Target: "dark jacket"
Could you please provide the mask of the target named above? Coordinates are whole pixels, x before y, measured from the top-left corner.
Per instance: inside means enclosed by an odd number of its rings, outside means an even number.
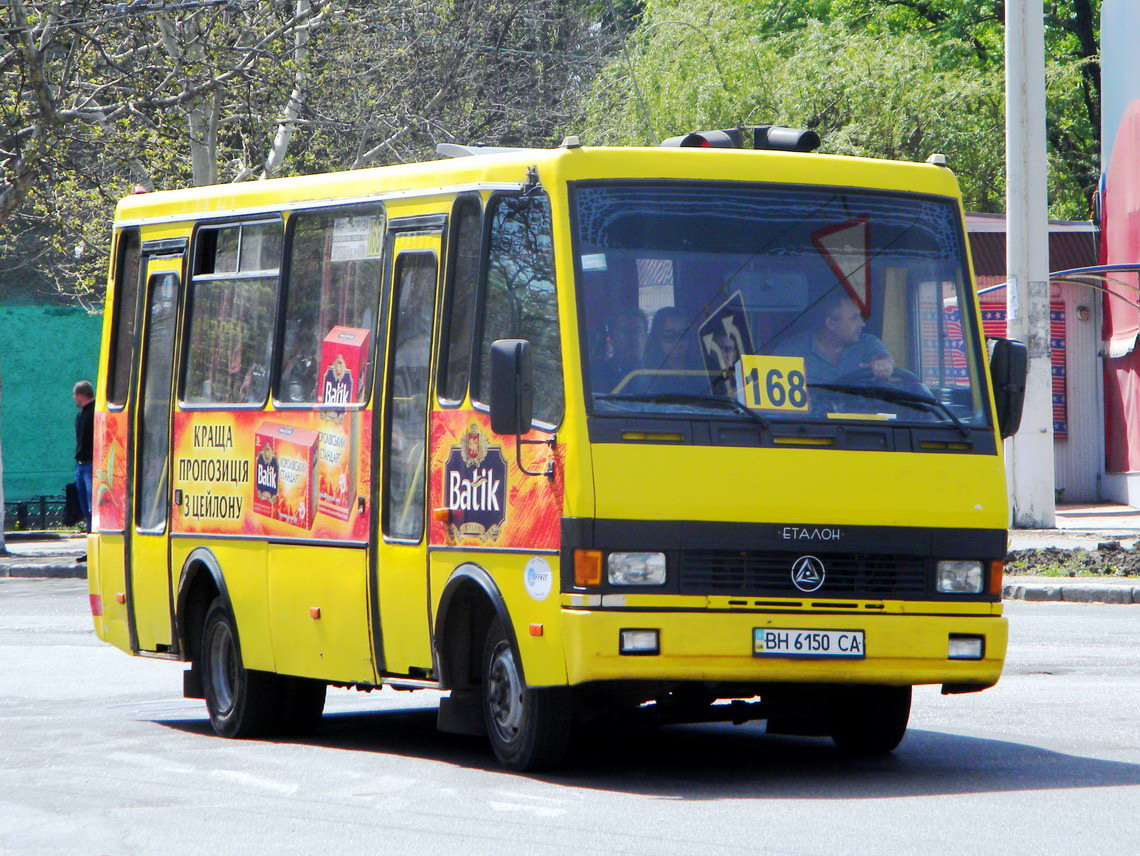
[[[94,408],[94,400],[79,409],[75,421],[76,443],[75,460],[79,463],[90,464],[93,460]]]

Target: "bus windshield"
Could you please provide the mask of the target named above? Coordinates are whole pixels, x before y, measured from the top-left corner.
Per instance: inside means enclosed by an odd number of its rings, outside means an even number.
[[[694,182],[582,182],[572,192],[585,370],[591,414],[759,416],[761,420],[860,420],[946,424],[962,429],[988,426],[981,360],[958,205],[948,198],[842,188]]]

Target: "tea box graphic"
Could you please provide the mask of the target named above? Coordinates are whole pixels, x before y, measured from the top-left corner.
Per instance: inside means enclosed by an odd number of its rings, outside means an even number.
[[[337,519],[347,521],[350,517],[356,497],[358,469],[358,438],[359,412],[347,413],[341,412],[336,413],[321,412],[317,474],[318,480],[319,510]]]
[[[256,513],[305,529],[311,529],[316,509],[318,431],[265,421],[255,433],[255,452],[254,509]]]
[[[255,513],[272,518],[276,517],[279,475],[274,441],[272,436],[259,429],[255,439],[254,474],[254,494],[252,506]]]
[[[318,482],[319,510],[337,519],[346,521],[350,518],[356,497],[358,450],[358,419],[355,414],[340,410],[325,410],[320,413],[320,436],[318,468]],[[368,364],[369,330],[338,325],[333,327],[322,343],[318,400],[322,404],[350,405],[359,402],[363,396],[364,373]]]
[[[324,404],[334,404],[345,405],[359,402],[363,388],[363,373],[368,361],[369,330],[338,325],[334,326],[322,342],[319,375],[318,402]]]

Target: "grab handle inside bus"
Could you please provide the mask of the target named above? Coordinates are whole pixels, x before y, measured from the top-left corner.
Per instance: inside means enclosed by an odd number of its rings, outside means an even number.
[[[992,338],[987,340],[990,346],[990,374],[993,385],[998,424],[1002,439],[1012,436],[1018,431],[1022,416],[1028,367],[1026,346],[1022,342],[1001,338]]]
[[[498,339],[490,344],[490,418],[492,431],[497,434],[520,435],[528,432],[532,429],[534,392],[533,375],[529,340],[521,339]]]

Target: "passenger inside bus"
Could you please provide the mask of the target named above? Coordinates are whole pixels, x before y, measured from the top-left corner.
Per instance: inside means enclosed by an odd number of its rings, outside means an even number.
[[[639,307],[619,303],[606,323],[608,335],[608,354],[603,357],[594,373],[599,390],[609,391],[617,387],[631,372],[641,368],[647,344],[647,322],[645,313]]]
[[[296,353],[285,360],[282,371],[282,400],[289,402],[303,402],[314,398],[317,381],[317,361],[315,357],[306,353]]]
[[[651,328],[649,332],[643,366],[650,371],[671,371],[676,372],[698,369],[700,364],[695,346],[695,330],[689,316],[680,309],[674,306],[660,308],[654,315]]]

